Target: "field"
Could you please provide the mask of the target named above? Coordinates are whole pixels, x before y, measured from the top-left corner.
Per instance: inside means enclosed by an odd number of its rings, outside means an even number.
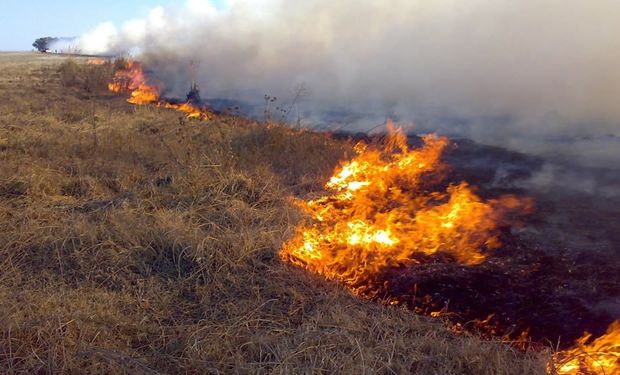
[[[360,300],[342,287],[280,261],[277,254],[283,241],[290,237],[301,216],[289,198],[318,192],[338,162],[351,156],[353,144],[324,135],[265,126],[243,118],[221,115],[209,121],[187,121],[171,110],[129,105],[123,98],[107,92],[96,77],[79,61],[78,82],[72,83],[57,70],[65,58],[31,54],[0,54],[0,301],[0,372],[10,374],[98,373],[141,374],[177,373],[364,374],[545,374],[546,353],[521,353],[497,341],[482,340],[474,335],[454,335],[442,321],[416,315],[409,310]]]

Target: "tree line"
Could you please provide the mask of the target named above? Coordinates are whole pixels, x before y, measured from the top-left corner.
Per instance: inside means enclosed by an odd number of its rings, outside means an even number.
[[[35,48],[40,52],[45,53],[50,52],[54,44],[60,42],[70,42],[76,39],[74,38],[66,38],[52,37],[46,36],[48,37],[42,37],[35,40],[32,45]]]

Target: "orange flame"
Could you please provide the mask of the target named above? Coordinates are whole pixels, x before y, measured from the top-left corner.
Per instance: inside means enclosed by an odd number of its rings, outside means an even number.
[[[143,71],[142,66],[139,62],[133,61],[128,61],[126,69],[117,70],[112,81],[108,85],[109,90],[116,93],[125,92],[131,92],[131,96],[127,101],[133,104],[148,104],[157,103],[159,100],[159,96],[158,89],[154,86],[149,85]]]
[[[89,59],[87,62],[88,65],[104,65],[108,63],[108,61],[104,59],[98,58],[94,58],[96,59]]]
[[[363,143],[356,145],[357,156],[340,167],[325,186],[330,192],[321,197],[307,201],[299,201],[298,205],[312,218],[311,222],[298,228],[296,234],[281,250],[281,258],[332,279],[339,280],[356,292],[369,285],[374,276],[389,267],[419,263],[425,256],[444,254],[461,263],[472,265],[481,263],[485,258],[484,250],[496,249],[499,245],[498,229],[505,210],[526,209],[527,202],[511,196],[485,202],[475,194],[466,183],[448,186],[444,191],[429,191],[441,181],[446,167],[439,158],[448,143],[447,139],[431,135],[424,137],[424,147],[409,150],[403,131],[395,131],[390,125],[390,134],[384,148],[372,147]]]
[[[578,339],[574,348],[556,353],[553,360],[556,364],[555,369],[550,371],[552,374],[565,375],[592,375],[596,374],[615,375],[620,375],[620,321],[616,321],[609,326],[606,334],[589,342],[591,339],[591,334],[587,333],[579,339]]]
[[[117,71],[112,81],[108,85],[109,91],[117,93],[126,92],[130,92],[130,96],[127,101],[132,104],[141,105],[153,104],[162,108],[172,109],[186,114],[190,118],[194,118],[206,120],[210,117],[209,112],[196,106],[191,103],[187,102],[179,104],[167,102],[160,97],[159,90],[156,86],[149,84],[145,75],[141,63],[134,61],[129,61],[126,68]]]

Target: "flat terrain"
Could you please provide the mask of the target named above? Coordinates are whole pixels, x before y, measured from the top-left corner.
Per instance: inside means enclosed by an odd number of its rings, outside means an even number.
[[[93,373],[112,374],[204,373],[445,374],[545,374],[545,354],[522,353],[496,341],[484,341],[474,336],[454,335],[441,321],[415,315],[410,310],[362,301],[339,286],[279,261],[279,247],[292,233],[301,216],[288,197],[319,191],[338,161],[351,156],[351,143],[322,135],[264,126],[241,118],[221,116],[209,121],[185,121],[177,112],[149,107],[136,107],[107,92],[100,82],[107,73],[77,62],[81,70],[69,77],[58,69],[64,58],[39,54],[0,54],[0,373],[17,374]]]

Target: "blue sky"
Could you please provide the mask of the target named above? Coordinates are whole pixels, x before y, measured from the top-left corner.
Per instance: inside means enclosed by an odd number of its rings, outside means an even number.
[[[141,17],[147,14],[148,10],[157,5],[182,4],[186,1],[160,0],[116,0],[94,1],[58,0],[1,0],[0,19],[0,51],[16,51],[31,50],[33,41],[38,37],[47,36],[65,37],[76,36],[90,30],[103,21],[111,21],[118,25],[129,19]]]

